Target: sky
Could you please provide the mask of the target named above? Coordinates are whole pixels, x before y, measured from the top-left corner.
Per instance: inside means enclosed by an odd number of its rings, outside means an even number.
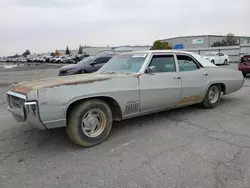
[[[100,46],[139,45],[151,45],[155,40],[179,36],[209,34],[224,34],[231,32],[237,35],[243,35],[250,36],[250,26],[249,22],[250,14],[250,0],[149,0],[0,0],[0,56],[21,53],[28,49],[33,53],[51,52],[57,49],[66,49],[66,44],[71,49],[77,49],[79,45]]]

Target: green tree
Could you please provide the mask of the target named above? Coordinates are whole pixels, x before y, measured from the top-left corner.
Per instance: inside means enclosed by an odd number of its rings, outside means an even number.
[[[232,33],[227,33],[227,34],[224,40],[214,42],[212,46],[213,47],[229,46],[232,46],[239,45],[238,40],[237,36],[236,38],[235,35]]]
[[[161,40],[156,40],[153,44],[153,45],[150,50],[161,50],[168,49],[172,49],[172,47],[167,43],[169,42],[159,41]]]
[[[71,53],[68,46],[66,48],[66,52],[65,53],[66,55],[70,55]]]
[[[54,56],[53,57],[56,55],[55,52],[51,52],[50,56]]]
[[[83,46],[79,45],[79,49],[78,54],[83,54]]]
[[[229,47],[230,46],[239,45],[238,40],[237,36],[236,38],[235,35],[232,33],[227,33],[225,40]]]
[[[29,50],[27,49],[22,55],[24,57],[28,57],[26,56],[31,54]]]

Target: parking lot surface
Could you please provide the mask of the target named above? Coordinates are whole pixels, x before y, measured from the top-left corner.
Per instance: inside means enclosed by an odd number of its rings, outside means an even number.
[[[127,187],[131,188],[136,187],[155,188],[153,187],[187,188],[218,187],[237,188],[250,187],[250,77],[245,80],[244,88],[235,93],[222,97],[220,106],[214,109],[207,110],[194,106],[164,112],[132,119],[121,122],[115,123],[111,134],[105,142],[97,146],[89,148],[81,148],[71,143],[66,134],[64,129],[57,129],[49,132],[37,130],[24,123],[17,123],[5,109],[5,94],[11,84],[20,81],[57,75],[57,69],[48,69],[44,70],[14,71],[1,72],[0,79],[0,188],[45,188],[62,188],[74,187],[78,188],[95,187]],[[227,66],[228,68],[237,69],[237,64]]]

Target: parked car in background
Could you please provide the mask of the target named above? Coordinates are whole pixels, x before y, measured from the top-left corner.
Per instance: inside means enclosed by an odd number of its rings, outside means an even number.
[[[85,58],[89,56],[88,54],[79,54],[71,56],[71,59],[76,63],[80,62],[81,61]]]
[[[113,122],[174,108],[178,108],[195,104],[201,104],[204,108],[211,109],[216,107],[220,104],[221,96],[232,93],[241,89],[244,83],[244,79],[241,73],[237,70],[219,67],[209,62],[197,54],[183,51],[165,50],[156,50],[152,51],[146,51],[123,53],[115,56],[96,72],[91,74],[67,76],[59,78],[48,78],[26,82],[22,82],[15,85],[7,92],[8,102],[8,109],[17,121],[25,121],[37,128],[43,130],[62,127],[66,127],[66,131],[70,139],[76,144],[87,147],[96,145],[104,141],[109,135],[111,131]]]
[[[218,64],[227,64],[229,61],[229,56],[223,53],[219,52],[211,52],[204,54],[203,57],[208,60],[212,63],[217,65]]]
[[[17,62],[27,62],[27,59],[24,57],[19,57],[17,60]]]
[[[248,73],[249,75],[250,73],[250,55],[248,54],[242,56],[238,65],[239,72],[240,70],[245,78],[246,77]]]
[[[81,61],[76,64],[72,65],[66,65],[60,68],[59,71],[58,76],[64,76],[76,74],[89,73],[95,72],[98,70],[114,56],[115,55],[107,54],[102,54],[100,55],[94,56],[90,56],[85,58]]]
[[[66,57],[62,60],[62,63],[64,63],[67,64],[65,63],[70,64],[75,64],[75,60],[73,58],[75,57],[70,55]]]

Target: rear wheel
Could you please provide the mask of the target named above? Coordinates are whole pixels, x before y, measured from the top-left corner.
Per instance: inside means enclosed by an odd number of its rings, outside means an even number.
[[[213,60],[212,59],[211,63],[215,64],[215,61]]]
[[[242,72],[243,77],[246,77],[248,73],[244,72]]]
[[[224,65],[227,64],[228,60],[227,62],[227,59],[224,60]]]
[[[214,108],[218,106],[221,98],[221,86],[218,84],[214,84],[216,85],[211,85],[208,89],[207,93],[203,102],[202,101],[202,106],[205,108],[209,109]]]
[[[68,124],[66,129],[69,137],[74,143],[81,146],[88,147],[96,145],[101,143],[107,138],[110,133],[112,126],[113,119],[112,118],[112,113],[109,107],[105,102],[99,100],[93,99],[95,100],[91,100],[85,101],[74,107],[70,113],[68,117]]]

